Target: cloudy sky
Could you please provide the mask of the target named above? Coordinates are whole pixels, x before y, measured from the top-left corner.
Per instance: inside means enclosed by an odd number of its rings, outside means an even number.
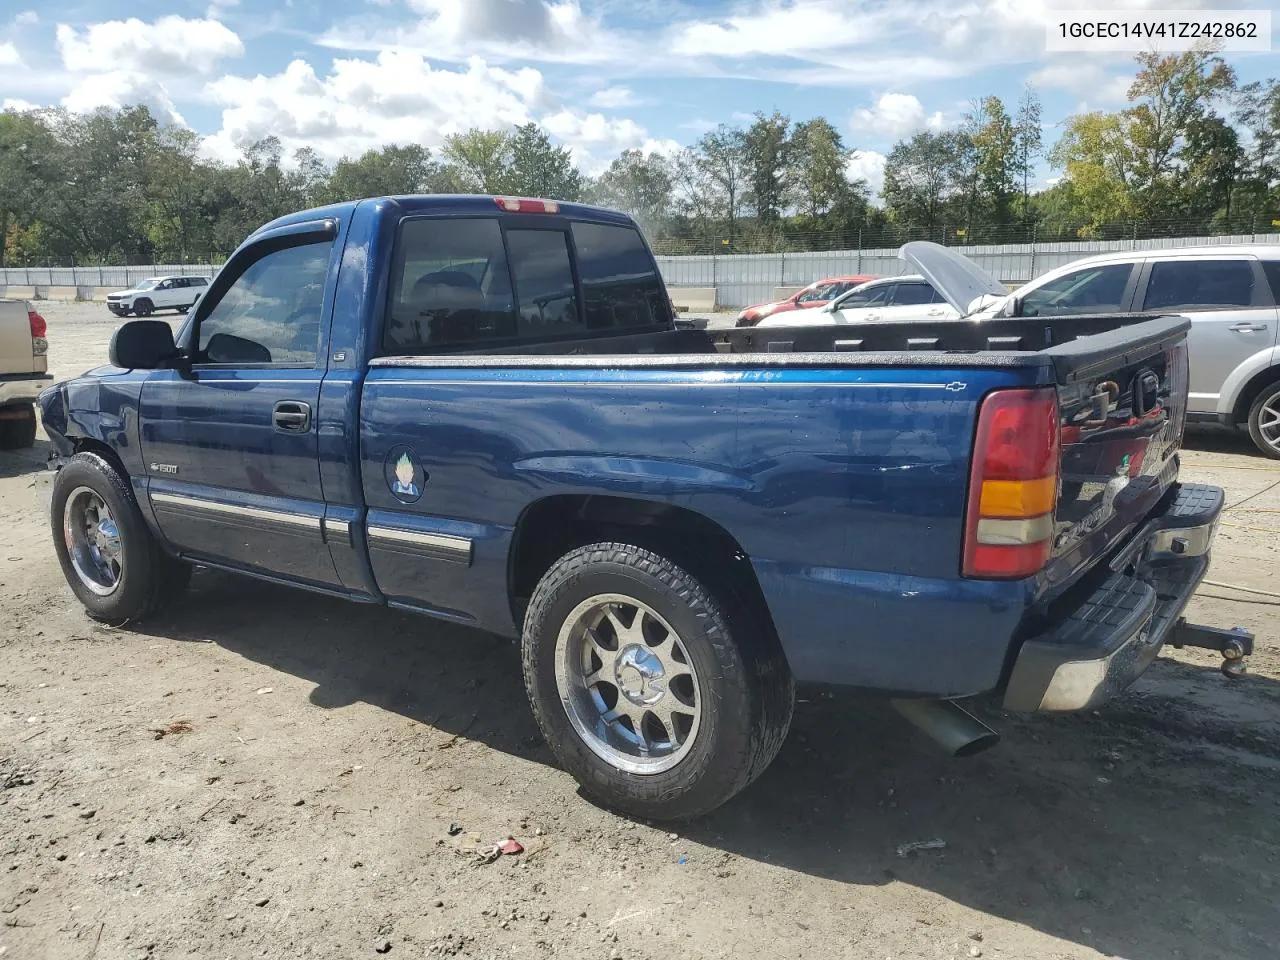
[[[0,105],[61,105],[76,111],[143,101],[161,117],[200,132],[209,155],[234,160],[241,146],[271,133],[291,149],[310,144],[331,160],[387,142],[437,144],[451,131],[537,121],[572,149],[579,164],[594,173],[624,148],[668,151],[693,141],[718,121],[743,122],[755,111],[783,110],[797,120],[820,114],[829,118],[858,152],[850,167],[876,186],[886,150],[904,134],[955,123],[973,97],[994,93],[1015,104],[1025,82],[1035,82],[1045,104],[1046,143],[1056,138],[1055,126],[1072,111],[1119,107],[1132,74],[1130,54],[1046,54],[1043,24],[1055,8],[1104,7],[1114,10],[1197,6],[1193,0],[1073,3],[1047,0],[163,0],[67,0],[59,4],[0,0]],[[1275,53],[1229,55],[1243,82],[1276,73]],[[1231,0],[1230,7],[1268,6],[1256,0]]]

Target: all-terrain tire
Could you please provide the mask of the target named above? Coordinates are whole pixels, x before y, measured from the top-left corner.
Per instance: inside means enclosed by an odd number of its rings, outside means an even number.
[[[106,458],[96,453],[84,452],[74,455],[58,473],[52,486],[51,527],[57,556],[68,583],[91,617],[118,626],[143,620],[179,597],[187,587],[192,570],[191,565],[166,553],[146,525],[127,478]],[[122,557],[120,577],[114,588],[104,595],[89,588],[81,579],[72,561],[64,529],[64,516],[67,500],[75,490],[87,487],[104,501],[118,527]]]
[[[560,764],[579,782],[584,793],[604,805],[641,818],[666,820],[692,818],[718,807],[750,784],[773,760],[786,738],[794,703],[794,681],[776,640],[744,616],[732,617],[723,605],[732,598],[716,596],[695,577],[666,557],[629,543],[603,542],[576,548],[553,564],[536,587],[526,613],[522,641],[523,670],[527,693],[541,731]],[[562,701],[556,678],[556,647],[561,628],[579,603],[601,594],[623,595],[641,601],[667,621],[679,636],[699,679],[700,725],[687,753],[675,766],[658,773],[633,773],[618,768],[594,752],[577,732]]]

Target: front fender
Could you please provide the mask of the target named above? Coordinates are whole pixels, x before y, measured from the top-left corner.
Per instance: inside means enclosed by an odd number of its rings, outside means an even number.
[[[1273,367],[1280,367],[1280,346],[1274,346],[1257,351],[1236,367],[1224,382],[1218,400],[1216,412],[1223,417],[1232,417],[1244,389],[1255,376]]]
[[[88,440],[112,450],[130,477],[146,477],[141,453],[138,423],[138,407],[142,386],[148,374],[144,371],[129,371],[110,366],[98,367],[83,376],[56,385],[41,395],[39,402],[45,429],[61,456],[73,454],[81,441]]]

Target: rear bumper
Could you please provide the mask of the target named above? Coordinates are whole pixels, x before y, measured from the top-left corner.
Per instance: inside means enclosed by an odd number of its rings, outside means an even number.
[[[1022,643],[1005,691],[1004,705],[1009,710],[1062,712],[1088,709],[1124,690],[1147,669],[1171,634],[1209,566],[1211,544],[1223,506],[1222,488],[1188,483],[1182,486],[1111,561],[1106,576],[1083,597],[1064,598],[1065,609],[1055,612],[1054,627]]]
[[[34,403],[40,393],[54,381],[52,375],[32,373],[0,376],[0,407],[15,404]]]

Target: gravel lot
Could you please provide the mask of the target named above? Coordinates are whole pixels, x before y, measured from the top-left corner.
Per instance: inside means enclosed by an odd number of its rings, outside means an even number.
[[[1280,954],[1280,806],[1280,640],[1274,598],[1205,586],[1189,612],[1206,623],[1251,627],[1260,645],[1244,680],[1228,682],[1209,654],[1170,651],[1127,696],[1087,716],[1017,718],[979,707],[1006,736],[1001,747],[966,761],[948,761],[882,705],[805,694],[786,747],[763,779],[722,810],[674,833],[595,809],[551,762],[524,701],[516,650],[485,634],[204,571],[181,606],[139,630],[114,630],[87,620],[64,583],[48,540],[46,442],[31,452],[0,455],[0,950],[11,958],[431,957],[596,958],[812,957],[891,958],[1273,958]],[[1183,477],[1225,484],[1233,504],[1219,534],[1212,580],[1276,591],[1280,466],[1255,454],[1246,439],[1216,432],[1189,435]],[[71,376],[101,361],[115,322],[100,305],[45,304],[54,373]],[[475,846],[513,835],[525,853],[478,865]],[[899,843],[942,838],[946,849],[898,857]]]

